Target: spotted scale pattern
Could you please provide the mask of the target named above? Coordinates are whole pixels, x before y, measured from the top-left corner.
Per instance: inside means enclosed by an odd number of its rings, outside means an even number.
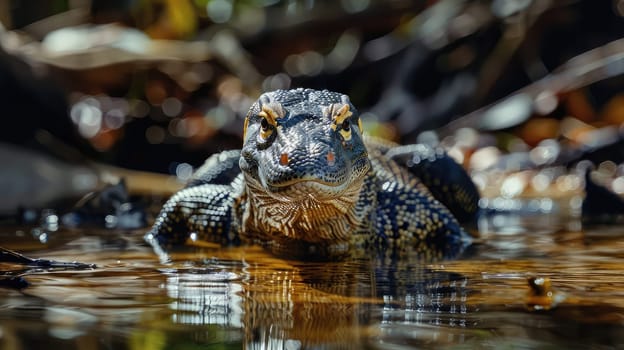
[[[397,146],[387,151],[385,156],[400,164],[424,183],[436,198],[444,204],[460,222],[466,222],[475,219],[477,213],[479,194],[476,187],[466,172],[449,156],[441,149],[422,144],[413,145]]]
[[[170,247],[174,245],[185,243],[188,239],[194,237],[202,240],[227,244],[240,243],[236,221],[233,212],[236,191],[234,186],[213,184],[200,184],[179,191],[166,202],[155,222],[154,227],[148,234],[148,241],[157,243],[162,247]]]

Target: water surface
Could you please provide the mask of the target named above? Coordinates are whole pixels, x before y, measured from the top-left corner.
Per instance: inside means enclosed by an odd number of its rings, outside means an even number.
[[[26,227],[1,227],[0,238],[3,246],[42,258],[95,263],[99,268],[79,271],[47,270],[22,271],[30,286],[20,291],[0,287],[0,349],[167,349],[360,348],[379,349],[428,348],[624,348],[624,228],[618,226],[584,227],[575,218],[552,214],[490,214],[480,220],[478,230],[481,237],[463,256],[451,261],[424,261],[416,255],[399,258],[365,256],[338,262],[311,262],[291,261],[276,257],[257,247],[191,247],[172,253],[169,261],[162,261],[142,239],[143,231],[125,232],[92,229],[48,232],[44,244],[40,232]],[[536,310],[530,303],[528,282],[529,277],[550,278],[554,302],[546,305],[549,310]],[[15,273],[24,267],[2,264],[2,271]]]

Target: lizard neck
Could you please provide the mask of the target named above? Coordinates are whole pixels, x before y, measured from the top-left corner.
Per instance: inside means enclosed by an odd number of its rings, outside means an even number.
[[[354,232],[360,225],[362,221],[362,214],[359,209],[358,203],[363,186],[363,181],[359,181],[350,185],[340,196],[329,198],[320,198],[313,192],[293,198],[282,194],[269,193],[265,190],[253,179],[247,179],[245,192],[247,200],[242,222],[243,236],[256,240],[279,243],[284,242],[301,242],[301,244],[349,244]]]

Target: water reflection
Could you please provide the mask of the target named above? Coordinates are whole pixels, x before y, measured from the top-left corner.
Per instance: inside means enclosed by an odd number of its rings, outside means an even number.
[[[227,348],[272,349],[342,348],[430,348],[527,346],[531,347],[623,344],[622,333],[624,302],[621,291],[624,285],[620,262],[623,246],[621,228],[585,227],[583,231],[568,230],[569,218],[542,214],[538,211],[524,217],[502,212],[482,219],[480,241],[459,259],[450,261],[430,261],[417,256],[357,256],[338,262],[305,262],[280,259],[256,247],[226,248],[191,248],[172,252],[167,261],[160,262],[150,247],[144,244],[140,233],[55,231],[44,250],[41,241],[29,235],[0,235],[4,245],[44,258],[97,263],[98,269],[85,271],[37,270],[14,272],[32,284],[21,292],[11,289],[0,289],[0,348],[21,350],[54,345],[69,349],[154,349],[221,346]],[[536,312],[527,307],[528,277],[548,278],[556,292],[567,297],[548,311]],[[18,270],[2,265],[2,271]]]
[[[386,337],[395,327],[414,326],[439,326],[464,328],[470,323],[466,318],[470,308],[466,303],[469,292],[468,279],[460,275],[431,269],[419,259],[356,258],[340,262],[309,263],[281,261],[257,252],[250,256],[246,254],[244,261],[212,260],[184,268],[161,270],[166,277],[165,289],[171,300],[168,307],[172,310],[171,320],[173,324],[219,326],[238,329],[247,349],[291,349],[325,347],[335,348],[360,348],[376,337]],[[437,337],[424,331],[421,336],[432,342]],[[172,255],[173,264],[177,264],[176,256]]]
[[[172,300],[168,307],[175,312],[171,316],[171,321],[176,324],[197,325],[207,325],[211,324],[237,328],[242,328],[242,312],[241,308],[242,302],[242,286],[236,282],[239,276],[235,272],[222,271],[217,268],[206,268],[208,269],[178,270],[174,269],[163,271],[166,277],[166,286],[167,294]]]

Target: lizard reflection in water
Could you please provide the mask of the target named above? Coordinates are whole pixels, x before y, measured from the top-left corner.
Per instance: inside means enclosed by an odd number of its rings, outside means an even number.
[[[147,238],[153,245],[168,246],[184,243],[189,237],[226,244],[258,243],[281,255],[325,258],[343,255],[354,249],[381,249],[385,251],[415,251],[431,257],[452,256],[461,251],[470,240],[458,222],[474,218],[477,210],[478,191],[463,168],[442,152],[424,145],[400,146],[389,142],[363,136],[360,116],[346,95],[325,90],[295,89],[264,93],[251,107],[245,120],[242,150],[226,151],[212,156],[194,175],[185,188],[174,195],[164,206]]]

